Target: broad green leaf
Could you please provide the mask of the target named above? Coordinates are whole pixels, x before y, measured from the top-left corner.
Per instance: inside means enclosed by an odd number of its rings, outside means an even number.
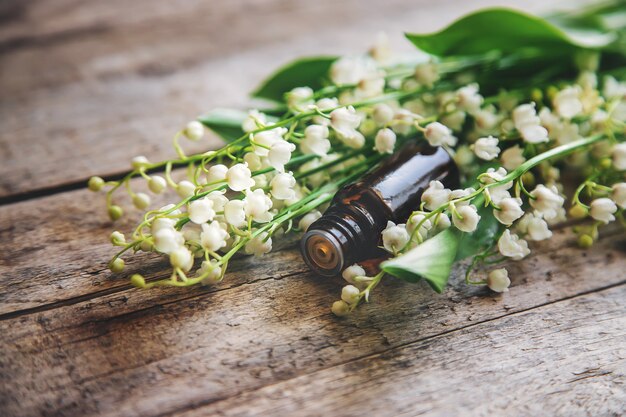
[[[571,52],[572,49],[583,48],[599,49],[609,46],[615,39],[615,34],[591,30],[581,30],[571,31],[558,27],[544,19],[506,8],[490,8],[473,13],[459,19],[441,31],[429,34],[406,34],[407,38],[420,49],[435,55],[475,55],[482,54],[492,51],[513,52],[520,49],[527,48],[539,49],[547,53],[553,53],[557,54]]]
[[[491,205],[490,207],[478,206],[484,201],[481,196],[473,202],[478,208],[478,213],[481,217],[476,230],[472,233],[459,233],[458,249],[455,257],[455,261],[462,260],[482,252],[493,245],[503,226],[499,223],[493,214]]]
[[[198,120],[227,142],[231,142],[243,136],[244,134],[241,125],[249,113],[240,110],[219,108],[211,111],[199,117]],[[270,116],[267,116],[268,121],[275,121],[276,119]]]
[[[447,229],[407,252],[397,257],[387,261],[381,264],[381,268],[387,273],[409,282],[416,282],[423,279],[438,293],[442,293],[447,283],[456,256],[459,243],[459,233],[451,229]]]
[[[422,244],[399,256],[381,264],[381,268],[391,275],[409,282],[416,282],[423,279],[437,292],[441,293],[446,286],[454,262],[473,256],[492,246],[501,230],[502,226],[493,215],[490,207],[480,206],[478,210],[481,218],[477,229],[472,234],[464,233],[452,227],[427,240]],[[480,197],[475,200],[475,204],[480,205],[484,200]]]
[[[280,68],[261,84],[252,94],[253,97],[257,97],[279,102],[283,101],[284,94],[294,88],[307,86],[315,90],[320,89],[323,85],[323,80],[327,77],[331,64],[338,58],[333,56],[321,56],[298,59]]]

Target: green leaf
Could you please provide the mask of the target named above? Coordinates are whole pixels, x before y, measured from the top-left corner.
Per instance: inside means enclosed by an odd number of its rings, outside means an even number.
[[[481,217],[476,230],[472,233],[459,233],[458,249],[455,257],[455,261],[462,260],[482,252],[493,245],[496,239],[500,234],[502,226],[497,220],[493,214],[491,206],[487,207],[481,205],[484,200],[481,196],[472,202],[478,207],[478,213]]]
[[[231,142],[241,137],[244,133],[241,126],[247,115],[247,113],[239,110],[218,108],[211,111],[199,117],[198,120],[215,133],[221,137],[227,142]]]
[[[334,56],[321,56],[319,57],[311,57],[299,59],[288,64],[280,68],[261,84],[252,94],[253,97],[262,98],[279,102],[283,101],[284,94],[296,87],[308,86],[314,90],[320,89],[323,85],[323,80],[327,77],[331,64],[338,58]]]
[[[599,31],[578,29],[574,31],[558,27],[544,19],[506,8],[490,8],[473,13],[459,19],[441,31],[429,34],[406,34],[407,38],[420,49],[435,55],[477,55],[486,53],[494,50],[508,53],[525,48],[533,48],[548,53],[559,54],[570,53],[572,49],[584,48],[599,49],[609,46],[616,38],[614,33],[603,33]]]
[[[456,230],[447,229],[407,252],[397,257],[387,261],[381,264],[381,268],[387,273],[409,282],[416,282],[423,279],[438,293],[442,293],[447,283],[453,263],[454,263],[459,243],[459,236]]]
[[[243,136],[242,124],[248,115],[248,113],[240,110],[219,108],[211,111],[199,117],[198,120],[215,133],[221,137],[227,142],[231,142]],[[264,112],[268,121],[275,121],[278,119],[268,114],[272,112],[271,108],[270,110]]]
[[[454,262],[473,256],[492,246],[499,235],[502,227],[492,213],[491,207],[479,206],[478,211],[481,219],[476,230],[472,234],[465,233],[453,228],[445,230],[402,255],[382,263],[381,267],[386,273],[409,282],[416,282],[423,279],[438,293],[442,292],[446,285]],[[478,197],[473,203],[480,205],[484,201],[482,197]]]

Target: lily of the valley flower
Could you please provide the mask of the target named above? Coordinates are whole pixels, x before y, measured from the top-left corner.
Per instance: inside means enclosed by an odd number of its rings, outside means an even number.
[[[509,287],[511,282],[508,276],[508,272],[505,268],[501,268],[492,271],[488,274],[487,285],[492,291],[500,293],[509,291]]]
[[[592,201],[590,205],[589,213],[591,217],[606,224],[610,222],[615,220],[614,214],[617,210],[617,206],[614,201],[608,198],[599,198]]]
[[[527,256],[530,252],[528,245],[526,241],[515,234],[512,234],[507,228],[499,239],[497,245],[500,253],[504,256],[509,257],[515,260],[519,260]]]

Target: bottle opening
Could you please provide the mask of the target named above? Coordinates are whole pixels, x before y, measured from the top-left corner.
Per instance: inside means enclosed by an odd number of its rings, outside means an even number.
[[[341,246],[333,235],[322,230],[311,230],[305,234],[302,240],[302,246],[301,248],[304,260],[310,268],[322,275],[327,276],[334,276],[338,274],[342,271],[344,262]]]

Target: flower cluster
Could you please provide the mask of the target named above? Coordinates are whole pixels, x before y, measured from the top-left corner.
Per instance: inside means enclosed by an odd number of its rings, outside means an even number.
[[[474,258],[465,280],[470,284],[485,285],[497,292],[507,291],[511,281],[505,268],[492,269],[483,280],[471,278],[479,262],[522,259],[530,254],[529,242],[550,239],[552,225],[569,217],[593,219],[578,229],[580,246],[590,246],[597,237],[599,226],[622,218],[626,203],[624,123],[626,116],[626,84],[610,76],[599,79],[597,73],[584,69],[577,80],[560,80],[541,90],[530,87],[482,96],[480,85],[471,78],[485,63],[464,60],[444,62],[433,59],[416,65],[400,61],[395,66],[387,44],[379,41],[367,56],[339,58],[332,64],[328,76],[332,83],[316,91],[304,85],[286,92],[282,105],[265,111],[251,110],[240,119],[240,134],[220,149],[187,156],[180,140],[203,141],[207,126],[214,127],[209,120],[192,121],[174,136],[175,159],[154,163],[142,155],[131,159],[131,172],[119,182],[92,177],[88,185],[92,191],[106,190],[107,209],[112,221],[120,218],[125,210],[113,200],[117,191],[125,190],[136,209],[144,211],[143,219],[129,236],[115,230],[110,242],[120,248],[109,264],[112,272],[124,270],[123,258],[129,251],[155,253],[168,257],[172,270],[168,279],[148,280],[136,273],[130,280],[136,287],[179,286],[221,282],[231,259],[239,251],[259,257],[271,251],[274,241],[289,232],[304,232],[323,212],[336,190],[351,182],[394,151],[406,140],[422,140],[447,149],[454,157],[466,186],[452,190],[435,180],[423,192],[420,205],[403,224],[388,223],[381,236],[380,245],[393,257],[404,256],[448,228],[467,234],[480,233],[482,224],[496,224],[496,239]],[[331,310],[338,316],[352,311],[384,277],[383,271],[369,277],[361,266],[353,265],[342,273],[347,283]],[[584,179],[569,199],[560,180],[561,170],[569,167],[584,173]],[[154,210],[151,196],[171,191],[171,203]],[[144,191],[136,191],[141,185],[132,178],[144,179]],[[186,167],[184,179],[173,179],[184,171],[174,167]]]
[[[462,233],[480,233],[481,223],[496,223],[497,237],[484,251],[476,255],[467,270],[466,283],[473,285],[485,285],[495,292],[507,292],[511,281],[505,268],[494,269],[483,279],[472,279],[475,268],[479,263],[493,264],[511,260],[520,260],[531,254],[529,242],[549,239],[552,235],[551,226],[569,219],[591,218],[592,222],[574,229],[579,233],[579,245],[589,247],[598,236],[598,227],[618,219],[624,224],[626,177],[626,145],[623,141],[626,115],[626,84],[608,75],[602,81],[603,89],[599,89],[596,73],[583,72],[576,83],[550,87],[547,91],[531,90],[525,102],[522,91],[502,93],[494,97],[482,97],[476,84],[417,98],[403,103],[396,114],[416,114],[415,120],[432,121],[424,126],[416,123],[415,127],[432,146],[447,146],[465,175],[466,188],[448,189],[439,181],[432,181],[422,194],[421,205],[404,224],[388,223],[381,236],[382,247],[393,257],[399,257],[413,250],[445,229],[452,227]],[[332,310],[337,315],[347,315],[378,283],[383,275],[368,277],[359,265],[353,265],[343,274],[349,285],[345,286],[340,301],[334,302]],[[566,198],[565,187],[560,181],[561,169],[583,169],[586,177],[570,198]],[[423,81],[426,70],[418,67],[414,82]],[[354,280],[369,283],[357,292]],[[428,74],[434,74],[436,65],[428,63]],[[434,84],[439,77],[432,75],[429,79]],[[569,214],[565,206],[569,199]]]

